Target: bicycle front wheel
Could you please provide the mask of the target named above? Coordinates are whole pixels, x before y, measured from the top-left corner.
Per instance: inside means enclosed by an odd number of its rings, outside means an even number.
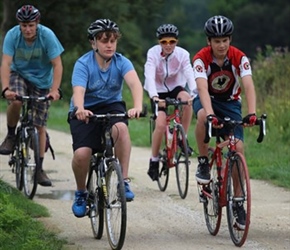
[[[88,179],[88,189],[89,197],[88,195],[89,216],[93,233],[94,237],[97,239],[101,239],[103,234],[104,222],[104,202],[102,190],[97,184],[97,174],[95,170],[91,169],[90,170],[90,171]]]
[[[189,162],[188,147],[187,140],[183,126],[181,124],[177,124],[177,136],[176,134],[177,142],[175,156],[176,165],[175,166],[176,173],[176,177],[179,194],[182,199],[185,199],[187,195],[188,190],[189,172]]]
[[[210,183],[206,185],[201,185],[201,196],[203,204],[204,212],[205,219],[207,228],[210,234],[214,236],[218,233],[220,227],[222,215],[222,208],[219,204],[219,184],[217,168],[216,163],[214,160],[211,167],[211,178],[212,176]],[[213,156],[214,150],[213,148],[209,148],[209,158],[210,160]]]
[[[167,159],[167,152],[165,146],[163,151],[159,158],[159,165],[158,181],[157,179],[158,186],[160,190],[160,191],[164,192],[167,188],[169,178],[169,174],[170,170],[168,166]]]
[[[34,130],[30,130],[29,132],[28,130],[28,136],[25,140],[25,145],[22,149],[24,166],[23,178],[24,186],[24,193],[29,199],[33,199],[34,196],[36,192],[37,186],[37,177],[39,169],[40,158],[39,145],[39,137],[38,133]]]
[[[228,226],[231,238],[234,244],[239,247],[243,245],[247,237],[248,232],[250,223],[251,205],[251,199],[250,182],[247,165],[243,154],[238,152],[229,158],[229,169],[227,183],[227,216]]]
[[[17,189],[21,191],[23,188],[23,172],[24,168],[23,159],[21,148],[21,144],[19,132],[18,132],[17,136],[15,148],[13,154],[9,163],[13,168],[14,174],[15,172],[16,181],[16,185]]]
[[[106,226],[109,243],[112,249],[117,250],[122,248],[125,240],[126,230],[127,216],[127,212],[125,192],[124,182],[123,177],[121,171],[121,166],[116,160],[112,160],[114,161],[109,162],[108,169],[106,173],[107,198],[107,205],[105,209]]]

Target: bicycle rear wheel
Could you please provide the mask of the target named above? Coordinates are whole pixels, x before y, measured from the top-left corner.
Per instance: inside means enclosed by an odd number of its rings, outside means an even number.
[[[157,179],[158,186],[160,190],[161,191],[165,191],[167,187],[169,178],[169,174],[170,172],[167,163],[167,154],[165,146],[163,150],[162,155],[160,155],[159,160],[159,168],[158,181]]]
[[[36,192],[37,186],[37,177],[39,169],[40,156],[39,147],[39,137],[38,133],[34,130],[30,130],[29,129],[27,138],[25,140],[25,146],[22,150],[23,156],[24,170],[23,175],[24,189],[24,193],[29,199],[33,199],[34,196]]]
[[[112,249],[117,250],[122,249],[125,239],[126,232],[127,214],[125,191],[124,183],[120,165],[117,161],[113,160],[113,161],[109,162],[108,169],[106,173],[107,199],[108,203],[105,209],[106,226],[109,243]]]
[[[95,239],[101,239],[103,234],[104,222],[104,202],[102,190],[97,184],[97,174],[95,170],[94,169],[90,169],[90,171],[88,179],[88,191],[89,195],[88,196],[89,216],[93,233]]]
[[[250,182],[247,165],[243,154],[237,152],[230,158],[229,163],[229,169],[227,183],[227,216],[228,226],[231,238],[234,244],[239,247],[243,245],[247,237],[248,232],[250,223],[251,205],[251,199]]]
[[[218,233],[220,227],[222,215],[222,208],[219,204],[219,183],[216,162],[214,161],[212,166],[211,167],[211,176],[212,178],[209,184],[201,186],[201,198],[203,203],[204,213],[207,228],[210,234],[214,236]],[[214,148],[209,148],[209,159],[211,159],[214,152]]]
[[[181,124],[177,124],[177,136],[176,134],[177,141],[175,156],[176,163],[175,164],[176,175],[177,185],[180,197],[183,199],[185,199],[187,195],[188,190],[189,172],[189,162],[188,147],[187,140],[183,126]]]

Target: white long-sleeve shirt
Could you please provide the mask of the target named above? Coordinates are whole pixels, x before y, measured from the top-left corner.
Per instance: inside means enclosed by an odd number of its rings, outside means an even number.
[[[169,56],[165,57],[161,55],[162,49],[161,45],[156,45],[148,50],[147,55],[147,59],[144,67],[144,71],[145,79],[144,88],[148,93],[150,98],[158,95],[158,93],[165,93],[171,91],[178,86],[186,87],[187,83],[189,90],[191,96],[195,97],[197,93],[197,89],[195,80],[194,73],[192,66],[190,62],[190,56],[189,52],[182,48],[178,46],[176,46],[173,52]]]

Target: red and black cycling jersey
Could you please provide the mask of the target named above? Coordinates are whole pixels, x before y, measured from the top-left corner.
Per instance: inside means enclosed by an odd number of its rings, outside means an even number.
[[[239,77],[243,77],[252,74],[250,64],[248,59],[245,54],[234,46],[230,46],[226,57],[221,68],[216,62],[216,60],[213,56],[212,51],[210,45],[200,50],[193,58],[193,68],[195,75],[195,80],[198,78],[205,78],[208,83],[208,89],[210,96],[216,99],[225,101],[230,100],[236,100],[240,99],[241,88],[239,82]]]

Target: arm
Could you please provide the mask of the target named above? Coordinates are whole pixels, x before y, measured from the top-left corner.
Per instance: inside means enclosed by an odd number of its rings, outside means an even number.
[[[49,94],[53,99],[54,100],[58,100],[60,96],[58,90],[61,84],[62,75],[63,71],[62,61],[60,55],[52,60],[51,61],[53,68],[53,80],[52,87]]]
[[[137,113],[138,117],[139,115],[142,111],[143,101],[143,90],[142,85],[136,71],[135,70],[131,70],[125,74],[124,79],[130,90],[132,95],[134,106],[134,108],[129,110],[128,113],[128,114],[130,117],[134,117]]]
[[[2,57],[1,72],[1,76],[2,90],[2,94],[5,89],[5,98],[8,99],[14,99],[14,98],[16,95],[16,93],[12,91],[9,90],[10,74],[10,67],[12,63],[12,56],[10,56],[5,54],[4,53]]]
[[[242,78],[242,83],[244,87],[245,92],[245,96],[247,101],[248,114],[255,114],[256,112],[256,96],[254,84],[251,75],[247,75],[243,77]]]
[[[183,72],[186,78],[188,87],[189,87],[190,95],[190,96],[194,98],[197,94],[197,87],[195,78],[193,69],[190,62],[189,57],[186,57],[186,58],[183,64]]]
[[[155,77],[156,73],[156,67],[152,53],[152,50],[149,50],[147,54],[147,59],[144,68],[144,73],[145,79],[144,88],[148,93],[150,98],[157,97],[158,97],[158,95],[156,87],[156,81]]]
[[[201,103],[205,111],[206,115],[214,114],[211,102],[211,99],[208,90],[208,80],[205,66],[203,62],[200,58],[197,58],[197,59],[193,61],[193,66],[194,74],[197,86],[197,90],[200,98]]]
[[[208,90],[208,86],[207,79],[203,78],[197,78],[196,80],[198,93],[200,98],[201,103],[205,111],[206,115],[214,114],[214,112],[211,103],[211,99]]]
[[[84,103],[85,91],[86,91],[84,87],[78,86],[74,86],[73,89],[73,96],[72,96],[74,107],[78,107],[78,108],[75,114],[76,114],[77,119],[85,121],[87,124],[89,121],[90,120],[86,117],[93,114],[91,111],[87,110],[86,111],[84,107]]]
[[[244,88],[246,100],[247,100],[248,110],[248,114],[255,114],[256,112],[256,96],[255,89],[252,77],[252,73],[249,61],[247,57],[245,56],[244,55],[241,59],[241,63],[240,68],[241,72],[240,73],[241,80]]]

